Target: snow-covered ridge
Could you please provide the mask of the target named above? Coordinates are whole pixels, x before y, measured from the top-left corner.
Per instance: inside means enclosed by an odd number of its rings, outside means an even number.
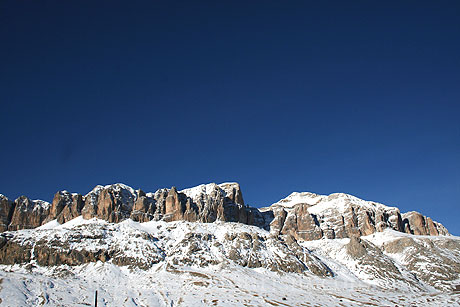
[[[202,184],[194,187],[181,190],[179,192],[184,194],[193,199],[197,199],[202,195],[209,195],[215,191],[219,191],[226,197],[231,194],[233,189],[239,189],[239,184],[235,182],[228,182],[219,184],[214,183]]]
[[[197,199],[202,195],[209,195],[214,192],[217,191],[221,192],[225,197],[231,194],[233,189],[239,189],[239,184],[235,182],[227,182],[219,184],[213,183],[203,184],[193,187],[180,190],[179,193],[182,193],[193,199]],[[138,194],[136,190],[129,186],[125,184],[121,183],[115,183],[117,184],[105,185],[106,186],[98,185],[95,187],[88,193],[84,196],[85,198],[89,197],[91,198],[99,195],[101,191],[110,189],[115,192],[122,193],[123,191],[127,195],[131,195],[135,200]],[[166,188],[162,188],[154,192],[149,192],[145,194],[148,196],[152,196],[159,193],[167,192],[170,190]]]
[[[325,196],[309,192],[294,192],[290,194],[290,195],[283,199],[271,205],[271,206],[275,207],[276,206],[281,206],[287,208],[291,208],[297,204],[301,203],[305,203],[310,205],[314,205],[321,201]]]
[[[34,205],[34,209],[32,210],[39,210],[39,208],[43,208],[41,209],[46,210],[52,205],[50,203],[42,200],[33,200]]]
[[[333,208],[343,213],[347,207],[347,204],[352,203],[366,209],[373,210],[379,209],[382,210],[394,210],[398,208],[392,207],[372,201],[367,201],[346,193],[333,193],[329,195],[321,195],[309,192],[294,192],[285,198],[271,205],[270,207],[283,207],[289,210],[298,204],[306,204],[312,206],[307,210],[314,215],[326,210]]]
[[[226,182],[221,184],[209,183],[178,191],[175,187],[168,189],[160,189],[155,192],[145,193],[121,183],[94,187],[87,195],[71,194],[64,190],[56,193],[52,204],[42,201],[31,201],[24,197],[12,203],[6,199],[1,200],[5,209],[1,212],[4,222],[0,226],[0,231],[39,227],[50,220],[57,219],[61,224],[80,215],[87,219],[97,217],[112,222],[120,222],[129,218],[138,221],[162,220],[169,221],[180,220],[210,222],[217,220],[239,222],[271,230],[275,234],[290,234],[301,240],[314,240],[325,236],[329,238],[343,238],[355,235],[365,235],[388,228],[408,233],[424,235],[448,234],[447,230],[440,224],[418,213],[401,214],[398,208],[386,206],[376,202],[363,200],[345,193],[334,193],[326,196],[308,192],[295,192],[266,208],[252,208],[245,205],[239,184],[235,182]],[[28,212],[33,211],[37,213],[33,218]],[[11,215],[8,211],[10,207],[15,212]]]
[[[111,189],[112,190],[116,192],[127,191],[133,196],[137,195],[136,191],[131,187],[122,183],[115,183],[117,184],[104,185],[106,186],[98,185],[96,186],[88,193],[84,196],[86,197],[92,194],[97,195],[103,190]]]

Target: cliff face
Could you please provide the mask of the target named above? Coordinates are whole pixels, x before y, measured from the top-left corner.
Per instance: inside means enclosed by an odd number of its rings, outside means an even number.
[[[193,222],[213,222],[217,220],[250,224],[254,224],[254,215],[259,212],[255,209],[245,206],[240,187],[237,183],[226,183],[219,185],[213,183],[179,191],[174,186],[170,189],[161,189],[153,193],[146,193],[141,190],[135,190],[123,184],[116,184],[105,186],[96,186],[92,191],[85,195],[70,193],[66,191],[60,191],[56,193],[51,204],[43,201],[31,200],[25,196],[21,196],[13,202],[4,196],[0,195],[0,231],[35,228],[55,219],[61,224],[81,215],[85,219],[98,218],[110,222],[117,223],[130,218],[135,221],[144,222],[155,220],[163,220],[168,222],[182,220]]]
[[[127,219],[140,222],[155,221],[166,221],[213,222],[217,220],[229,222],[238,222],[263,228],[275,235],[288,235],[299,241],[307,241],[325,238],[344,238],[364,236],[389,228],[401,232],[418,235],[447,235],[448,231],[440,224],[416,212],[401,214],[398,208],[387,206],[373,202],[365,201],[347,194],[339,193],[324,196],[311,193],[293,193],[286,198],[268,207],[259,209],[248,207],[244,203],[241,187],[236,183],[227,183],[219,184],[212,183],[179,191],[175,188],[158,190],[154,193],[146,193],[141,190],[135,190],[123,184],[116,184],[105,186],[97,186],[85,195],[60,191],[56,193],[51,204],[21,196],[13,202],[0,194],[0,231],[25,229],[38,227],[56,219],[60,225],[81,215],[85,219],[98,218],[109,222],[118,223]]]
[[[298,240],[308,241],[319,239],[324,237],[329,239],[358,237],[380,232],[387,228],[406,233],[418,235],[449,235],[448,231],[444,226],[417,212],[412,212],[401,214],[398,208],[386,206],[375,202],[365,201],[347,194],[337,193],[326,196],[309,193],[292,193],[291,195],[267,208],[261,210],[273,212],[274,218],[270,225],[271,232],[280,235],[290,234]]]

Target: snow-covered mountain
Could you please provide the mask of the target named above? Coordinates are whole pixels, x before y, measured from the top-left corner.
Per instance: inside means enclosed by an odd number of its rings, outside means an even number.
[[[366,201],[345,193],[335,193],[327,196],[306,192],[294,192],[286,198],[281,200],[267,208],[260,209],[264,212],[273,212],[274,217],[270,225],[271,230],[277,234],[290,234],[301,240],[316,240],[324,237],[332,239],[339,238],[345,238],[371,234],[376,232],[380,232],[387,228],[410,234],[425,235],[449,235],[448,231],[442,224],[432,221],[432,219],[417,212],[412,212],[401,214],[398,208],[386,206],[382,204],[370,201]]]
[[[293,193],[286,198],[268,207],[258,209],[245,206],[240,186],[235,183],[216,184],[212,183],[178,191],[175,187],[148,193],[121,184],[98,186],[84,196],[65,191],[57,192],[51,204],[22,197],[12,201],[0,195],[0,217],[5,231],[0,234],[0,306],[87,306],[93,303],[95,290],[99,293],[98,306],[271,306],[442,305],[452,305],[460,303],[460,237],[450,236],[443,226],[416,212],[401,214],[398,209],[340,193],[326,196],[309,193]]]

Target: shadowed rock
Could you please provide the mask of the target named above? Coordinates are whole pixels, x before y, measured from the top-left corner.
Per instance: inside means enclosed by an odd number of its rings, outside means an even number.
[[[14,211],[15,205],[15,203],[11,201],[6,197],[5,196],[0,194],[0,232],[6,231],[8,229],[8,225],[10,224],[12,216]]]

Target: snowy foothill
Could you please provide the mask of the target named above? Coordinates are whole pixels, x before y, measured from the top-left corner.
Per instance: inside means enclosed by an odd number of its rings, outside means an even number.
[[[413,278],[414,274],[401,259],[411,254],[404,251],[400,253],[379,252],[379,248],[401,238],[409,238],[415,240],[460,240],[456,237],[419,237],[388,230],[361,238],[375,254],[370,254],[374,262],[366,262],[368,258],[352,257],[347,248],[352,239],[324,239],[300,243],[306,253],[313,256],[332,270],[333,276],[316,276],[308,271],[301,273],[272,270],[269,266],[249,267],[232,260],[225,251],[235,247],[243,259],[256,255],[264,263],[270,263],[270,258],[291,258],[290,251],[270,241],[273,236],[267,231],[255,226],[224,222],[204,223],[151,221],[143,223],[128,220],[115,224],[94,218],[89,220],[78,217],[61,225],[54,220],[36,229],[10,232],[25,243],[46,240],[51,243],[68,240],[71,249],[95,250],[117,248],[117,252],[122,251],[123,257],[140,261],[153,261],[145,268],[99,261],[73,266],[65,265],[41,266],[34,260],[27,264],[1,265],[0,270],[0,306],[88,306],[94,303],[94,291],[98,290],[98,306],[239,306],[243,305],[260,306],[354,306],[358,305],[389,306],[399,305],[450,306],[460,303],[458,295],[448,291],[441,291]],[[251,250],[250,245],[240,245],[252,237],[260,237],[262,244],[256,254]],[[454,251],[449,254],[459,263],[460,255]],[[380,265],[393,268],[388,272],[379,270]],[[75,236],[82,239],[75,242]]]

